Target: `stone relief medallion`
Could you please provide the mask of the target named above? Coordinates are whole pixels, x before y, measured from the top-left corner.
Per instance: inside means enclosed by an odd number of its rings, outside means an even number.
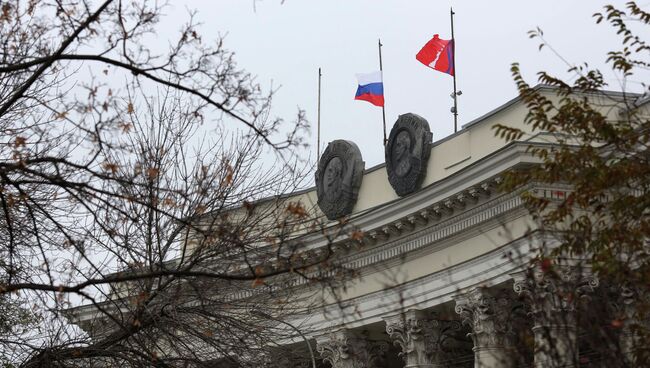
[[[392,129],[385,150],[385,157],[389,182],[395,191],[400,196],[404,196],[413,192],[419,189],[425,176],[432,143],[432,134],[430,130],[428,122],[423,118],[415,114],[409,113],[400,115]]]
[[[359,188],[362,180],[365,164],[362,159],[358,146],[354,142],[343,140],[337,140],[330,142],[320,158],[315,179],[319,207],[329,220],[334,220],[344,216],[350,214],[357,200]]]

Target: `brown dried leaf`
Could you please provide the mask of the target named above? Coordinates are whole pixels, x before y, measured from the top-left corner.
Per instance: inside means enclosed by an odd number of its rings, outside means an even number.
[[[159,174],[159,169],[157,168],[148,168],[146,172],[148,178],[153,179],[155,179]]]
[[[102,168],[106,171],[111,171],[114,175],[118,170],[119,168],[117,164],[112,163],[108,162],[106,162],[102,164]]]
[[[2,6],[1,10],[2,14],[1,13],[0,20],[3,21],[7,21],[11,20],[11,16],[10,13],[12,6],[7,2],[5,2]]]
[[[253,288],[259,286],[263,285],[264,283],[263,279],[259,278],[255,278],[257,279],[253,280],[252,285],[251,285]]]
[[[352,232],[350,236],[351,239],[357,241],[362,241],[364,237],[365,236],[363,231],[357,230],[356,230]]]
[[[14,147],[17,148],[23,146],[25,146],[26,142],[26,138],[19,136],[18,135],[15,139],[14,143]]]
[[[123,133],[128,133],[132,127],[132,124],[130,123],[123,123],[121,124],[120,125],[121,130],[122,128]]]

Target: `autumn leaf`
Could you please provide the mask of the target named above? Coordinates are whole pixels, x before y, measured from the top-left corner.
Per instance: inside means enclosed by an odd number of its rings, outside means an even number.
[[[59,112],[61,113],[57,113],[56,118],[60,120],[66,119],[67,115],[67,112]]]
[[[127,107],[127,111],[129,114],[133,114],[134,112],[134,107],[132,103],[130,101]]]
[[[256,276],[259,276],[263,274],[264,270],[264,268],[260,265],[256,266],[256,267],[254,272]]]
[[[114,175],[118,170],[119,168],[117,164],[112,163],[108,162],[104,162],[106,163],[102,164],[102,168],[106,171],[111,171]]]
[[[550,259],[546,258],[545,258],[541,261],[540,265],[543,272],[548,272],[550,271],[552,267],[552,263]]]
[[[159,172],[159,169],[157,168],[148,168],[146,172],[146,174],[148,178],[153,180],[154,179],[158,176]]]
[[[293,215],[301,218],[307,216],[306,210],[305,209],[303,205],[299,202],[290,202],[287,206],[287,212],[288,212]]]
[[[233,180],[234,172],[231,166],[227,164],[226,169],[226,174],[223,180],[222,185],[229,185],[231,184]]]
[[[2,15],[0,16],[0,20],[7,20],[7,21],[11,20],[10,12],[12,7],[8,2],[6,2],[2,5],[1,12],[2,10]]]
[[[15,139],[14,143],[14,147],[17,148],[23,146],[25,146],[26,142],[26,138],[19,136],[18,135]]]
[[[364,237],[365,236],[363,231],[357,230],[356,230],[352,232],[350,236],[351,239],[357,241],[362,241]]]
[[[243,206],[247,211],[250,215],[252,213],[254,209],[254,205],[251,203],[245,200],[243,202]]]
[[[123,134],[124,133],[128,133],[132,127],[133,126],[129,123],[123,123],[118,126],[122,129]]]
[[[254,288],[258,286],[263,285],[264,283],[263,279],[259,278],[254,279],[251,286]]]

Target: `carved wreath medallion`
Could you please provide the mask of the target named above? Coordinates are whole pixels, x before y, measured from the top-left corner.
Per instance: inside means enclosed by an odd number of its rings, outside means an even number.
[[[430,130],[428,122],[423,118],[415,114],[409,113],[400,116],[391,130],[387,144],[385,148],[385,157],[389,181],[391,185],[399,196],[404,196],[413,192],[419,189],[426,174],[426,170],[431,148],[432,134]]]
[[[343,140],[336,140],[329,143],[320,159],[315,179],[319,206],[328,219],[334,220],[351,213],[357,199],[365,165],[358,147],[354,142]]]

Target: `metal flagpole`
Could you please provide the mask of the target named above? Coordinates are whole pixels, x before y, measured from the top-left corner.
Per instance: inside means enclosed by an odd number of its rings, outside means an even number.
[[[456,84],[456,65],[455,61],[456,49],[456,44],[454,36],[454,15],[453,8],[450,8],[451,26],[452,50],[452,57],[453,73],[454,71],[453,78],[453,95],[454,105],[453,109],[454,121],[454,132],[457,133],[457,118],[458,114],[457,101],[457,96],[458,96]]]
[[[317,163],[320,158],[320,128],[321,106],[321,78],[322,76],[321,69],[319,66],[318,73],[318,98],[317,119],[317,158],[316,156]]]
[[[386,126],[385,107],[382,105],[383,128],[383,143],[384,147],[387,143],[386,128]],[[380,39],[378,39],[379,57],[380,73],[381,71],[382,77],[382,85],[383,83],[383,74],[382,55],[381,50],[382,44]]]

